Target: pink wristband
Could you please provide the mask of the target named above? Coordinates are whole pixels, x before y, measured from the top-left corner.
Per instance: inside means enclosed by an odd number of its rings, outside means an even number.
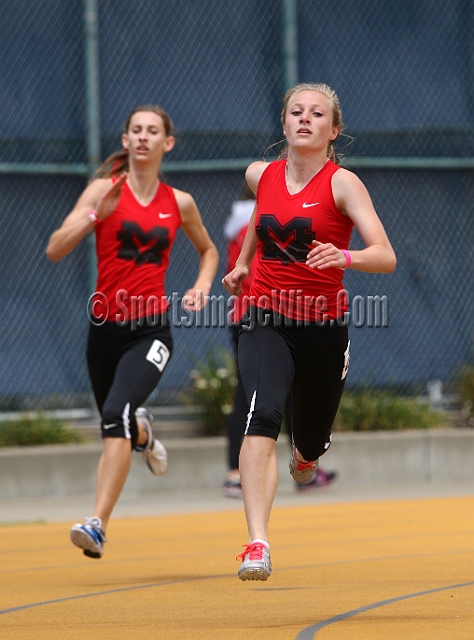
[[[94,210],[91,210],[88,214],[89,217],[92,222],[96,225],[99,223],[99,220]]]
[[[346,269],[351,265],[352,259],[350,252],[347,250],[342,250],[342,253],[345,255],[346,259],[346,265],[342,268]]]

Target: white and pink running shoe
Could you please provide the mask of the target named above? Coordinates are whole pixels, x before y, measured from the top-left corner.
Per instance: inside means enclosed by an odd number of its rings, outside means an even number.
[[[258,581],[256,580],[266,581],[272,572],[269,546],[268,542],[258,539],[245,546],[245,550],[235,558],[238,560],[243,560],[238,572],[238,576],[242,581],[251,580]]]

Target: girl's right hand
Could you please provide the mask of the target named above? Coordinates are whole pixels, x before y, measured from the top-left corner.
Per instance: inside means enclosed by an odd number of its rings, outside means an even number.
[[[99,222],[111,215],[118,205],[122,193],[122,189],[125,182],[127,180],[128,174],[124,173],[119,178],[98,200],[95,212]]]
[[[249,275],[249,270],[246,266],[238,265],[222,279],[222,283],[229,294],[234,295],[240,295],[242,291],[242,286],[241,282]]]

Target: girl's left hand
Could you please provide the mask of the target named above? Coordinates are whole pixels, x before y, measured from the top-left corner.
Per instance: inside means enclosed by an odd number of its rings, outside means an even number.
[[[313,247],[308,254],[306,264],[311,268],[316,269],[337,268],[344,269],[347,264],[347,258],[343,252],[330,243],[325,244],[314,240],[312,242]]]
[[[205,307],[206,302],[205,297],[203,291],[196,289],[190,289],[182,296],[182,307],[187,310],[192,311],[198,311]]]

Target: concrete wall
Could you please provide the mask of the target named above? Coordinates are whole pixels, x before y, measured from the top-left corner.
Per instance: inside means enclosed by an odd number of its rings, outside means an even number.
[[[474,430],[448,429],[428,431],[390,432],[335,434],[333,443],[322,464],[325,468],[338,469],[340,484],[383,484],[409,482],[474,481]],[[23,497],[76,496],[94,493],[97,464],[102,450],[101,444],[61,445],[4,449],[0,451],[0,499]],[[169,471],[161,478],[153,478],[138,454],[134,454],[132,468],[123,493],[157,493],[183,489],[206,489],[221,486],[225,474],[226,438],[201,438],[165,441],[169,456]],[[283,436],[277,445],[281,485],[291,485],[292,481],[288,473],[289,445]]]

